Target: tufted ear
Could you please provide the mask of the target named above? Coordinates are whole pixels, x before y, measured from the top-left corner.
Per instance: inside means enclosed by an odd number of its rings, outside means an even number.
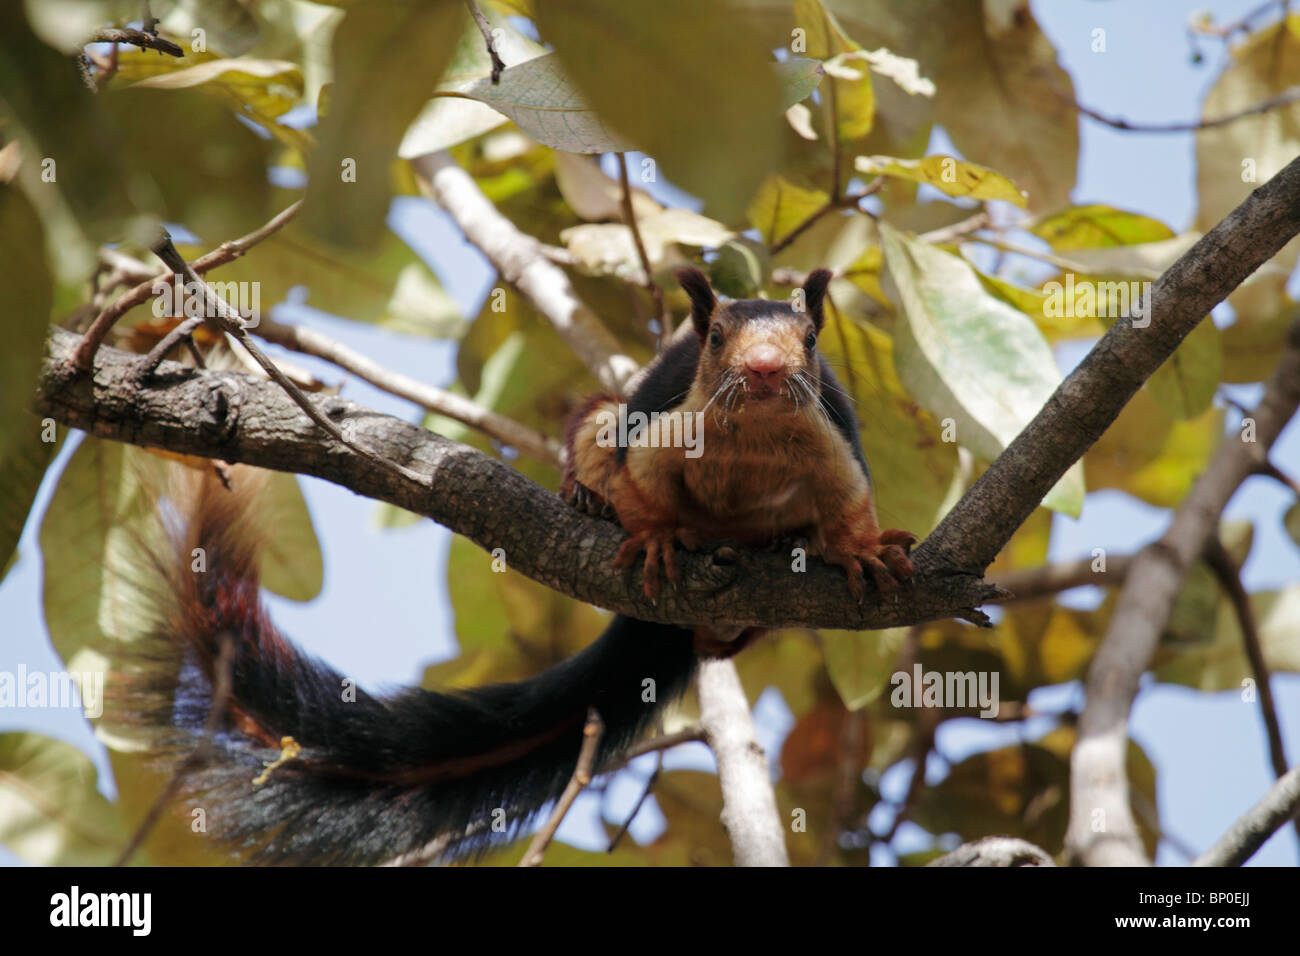
[[[692,302],[692,311],[691,318],[698,335],[702,341],[708,332],[709,320],[718,303],[707,277],[697,269],[692,267],[683,267],[675,271],[675,277]]]
[[[812,319],[816,329],[820,331],[824,321],[823,302],[828,285],[832,278],[833,274],[829,269],[822,268],[814,271],[809,274],[802,288],[804,295],[804,307]]]

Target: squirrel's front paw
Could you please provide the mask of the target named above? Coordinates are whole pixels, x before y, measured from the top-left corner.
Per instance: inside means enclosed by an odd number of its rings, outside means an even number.
[[[688,529],[672,527],[658,526],[630,533],[628,538],[621,546],[613,563],[615,568],[621,570],[632,566],[640,552],[646,552],[643,567],[643,593],[652,601],[656,601],[660,590],[659,570],[661,560],[665,577],[675,585],[680,577],[674,550],[676,542],[688,550],[698,550],[700,538]]]
[[[614,515],[613,509],[603,497],[574,479],[562,491],[562,495],[570,506],[583,513],[597,517],[612,519]]]
[[[823,552],[824,561],[844,567],[848,575],[850,590],[860,602],[865,592],[864,568],[870,572],[877,588],[882,595],[892,593],[914,576],[915,568],[908,555],[917,538],[909,532],[899,529],[891,529],[872,535],[855,535],[851,533],[829,536]]]

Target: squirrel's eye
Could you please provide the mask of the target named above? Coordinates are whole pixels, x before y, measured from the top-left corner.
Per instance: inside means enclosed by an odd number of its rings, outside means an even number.
[[[808,351],[812,351],[815,347],[817,340],[817,336],[815,332],[809,332],[804,343],[805,347]]]
[[[709,343],[712,348],[719,348],[723,343],[723,335],[721,329],[716,326],[712,328],[709,337]]]

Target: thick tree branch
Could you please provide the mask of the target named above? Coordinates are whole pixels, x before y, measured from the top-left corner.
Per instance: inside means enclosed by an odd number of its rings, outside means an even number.
[[[1131,397],[1217,304],[1300,231],[1300,161],[1299,157],[1249,195],[1246,200],[1201,239],[1160,277],[1151,291],[1149,326],[1137,328],[1130,317],[1120,318],[1056,390],[1039,413],[977,481],[918,550],[917,559],[934,567],[960,569],[976,575],[982,572],[1065,472],[1110,426]]]
[[[429,485],[381,468],[320,430],[275,383],[242,374],[195,369],[164,361],[150,386],[141,388],[135,373],[141,356],[105,347],[98,350],[93,377],[73,374],[67,361],[82,337],[55,327],[37,402],[39,412],[103,438],[318,477],[431,518],[487,549],[504,548],[510,567],[564,594],[641,619],[688,626],[699,623],[723,626],[780,625],[868,629],[954,616],[979,619],[977,607],[1002,593],[975,577],[921,570],[915,587],[884,601],[871,594],[861,606],[850,597],[842,570],[812,560],[806,572],[792,572],[790,555],[781,552],[731,549],[680,555],[685,579],[678,588],[666,588],[654,605],[641,592],[640,573],[612,571],[612,561],[625,535],[616,524],[582,515],[502,462],[419,427],[334,396],[309,396],[320,411],[366,447],[430,480]]]
[[[1129,806],[1125,766],[1129,715],[1142,673],[1146,670],[1188,568],[1204,554],[1211,536],[1216,534],[1221,513],[1236,489],[1266,461],[1269,448],[1300,405],[1300,318],[1289,329],[1287,347],[1252,418],[1251,432],[1226,437],[1178,510],[1167,532],[1135,556],[1103,641],[1090,668],[1086,684],[1087,704],[1079,722],[1078,738],[1071,757],[1071,816],[1066,845],[1073,860],[1090,865],[1139,865],[1147,863]]]

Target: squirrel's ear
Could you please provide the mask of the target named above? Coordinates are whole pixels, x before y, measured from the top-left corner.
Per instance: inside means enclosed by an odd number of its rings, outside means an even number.
[[[674,272],[675,277],[692,302],[692,321],[696,331],[702,340],[707,335],[709,322],[717,303],[716,297],[706,276],[694,267],[683,267]]]
[[[814,271],[809,274],[802,288],[804,295],[804,307],[812,319],[816,329],[820,331],[824,321],[823,302],[826,291],[833,274],[829,269],[822,268]]]

